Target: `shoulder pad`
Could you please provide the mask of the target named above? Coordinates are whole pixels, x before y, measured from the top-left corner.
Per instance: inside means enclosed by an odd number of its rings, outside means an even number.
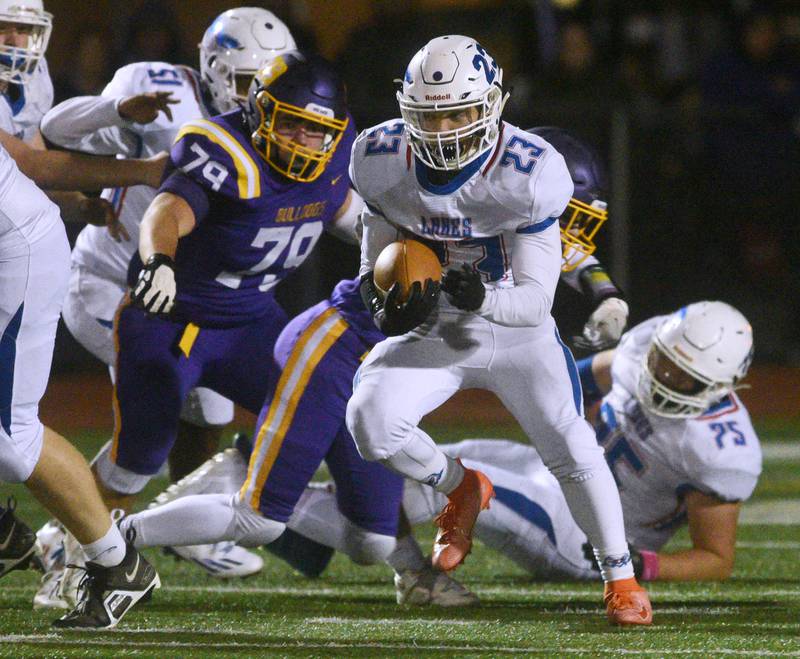
[[[258,198],[261,194],[261,184],[259,167],[248,147],[217,120],[196,119],[183,125],[178,132],[170,155],[174,166],[203,186],[226,196],[243,200]]]
[[[496,153],[492,154],[490,163],[484,174],[490,181],[492,192],[499,203],[516,213],[530,218],[530,225],[562,214],[573,192],[573,185],[563,157],[547,142],[538,136],[504,122]]]
[[[729,402],[731,411],[724,416],[709,415],[687,421],[683,453],[687,468],[697,482],[725,500],[745,500],[751,495],[761,471],[762,454],[759,441],[748,415],[740,400],[734,394]]]
[[[404,132],[404,122],[400,119],[393,119],[365,130],[360,133],[353,144],[350,168],[350,178],[354,186],[361,196],[367,200],[372,199],[395,186],[408,170],[411,160]]]

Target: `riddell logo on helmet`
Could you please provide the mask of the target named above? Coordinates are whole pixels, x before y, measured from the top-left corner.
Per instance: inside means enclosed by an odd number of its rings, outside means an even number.
[[[447,100],[451,99],[451,94],[443,94],[425,95],[425,101],[438,101]]]

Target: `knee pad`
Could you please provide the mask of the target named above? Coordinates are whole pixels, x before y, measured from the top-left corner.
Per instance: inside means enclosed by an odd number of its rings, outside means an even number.
[[[345,534],[345,551],[352,561],[359,565],[370,565],[384,562],[394,550],[396,543],[396,537],[375,533],[362,528],[348,521],[348,528]]]
[[[358,451],[362,458],[368,461],[384,460],[397,452],[405,442],[397,439],[404,429],[398,429],[395,433],[386,421],[387,415],[377,406],[366,405],[363,397],[354,395],[347,404],[346,419],[347,428],[354,440]],[[413,427],[409,426],[408,431]]]
[[[256,547],[273,542],[285,531],[285,523],[269,519],[265,517],[240,500],[238,494],[232,497],[231,504],[234,510],[234,539],[237,544],[243,547]]]
[[[111,459],[110,454],[113,442],[108,442],[101,450],[91,463],[103,484],[109,489],[121,494],[137,494],[143,489],[152,477],[152,475],[144,475],[133,472],[115,464]]]
[[[181,420],[200,427],[225,426],[233,420],[234,414],[234,406],[232,402],[214,391],[200,386],[190,391],[182,407],[180,416]]]

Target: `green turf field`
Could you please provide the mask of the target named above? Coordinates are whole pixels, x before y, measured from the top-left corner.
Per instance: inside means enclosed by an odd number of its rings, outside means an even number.
[[[605,622],[600,585],[533,583],[510,562],[478,545],[457,576],[481,596],[482,606],[471,609],[400,608],[396,605],[388,567],[359,568],[338,555],[321,580],[305,580],[267,554],[264,573],[243,581],[224,583],[206,576],[189,565],[147,550],[160,571],[163,585],[150,603],[131,612],[114,632],[57,632],[48,625],[54,614],[30,610],[38,578],[36,572],[12,573],[0,583],[0,657],[143,656],[178,657],[191,656],[466,656],[537,655],[550,657],[638,655],[660,657],[757,656],[800,656],[800,441],[800,428],[778,424],[761,426],[766,456],[764,473],[753,501],[745,510],[739,535],[737,562],[733,578],[727,584],[650,585],[656,625],[648,629],[611,629]],[[46,518],[21,488],[4,487],[1,494],[15,493],[22,517],[38,524]],[[484,428],[436,434],[443,439],[499,435]],[[90,454],[100,437],[82,437],[81,448]],[[688,544],[685,531],[674,540],[673,548]],[[165,485],[162,480],[147,491],[152,495]]]

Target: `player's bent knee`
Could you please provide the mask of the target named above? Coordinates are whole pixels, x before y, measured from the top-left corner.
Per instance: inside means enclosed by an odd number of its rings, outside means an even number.
[[[348,531],[345,535],[345,552],[353,562],[359,565],[369,565],[384,562],[394,550],[396,545],[396,538],[392,536],[371,532],[352,523],[348,523]]]
[[[238,495],[234,495],[231,500],[235,515],[234,539],[237,544],[243,547],[256,547],[273,542],[283,533],[286,527],[284,523],[269,519],[265,517],[245,503],[241,502]]]
[[[407,428],[393,422],[393,416],[386,410],[367,404],[359,397],[354,396],[348,403],[346,417],[347,427],[356,444],[359,453],[366,461],[375,461],[384,460],[395,454],[404,444],[406,440],[402,439],[414,427],[409,424]]]

